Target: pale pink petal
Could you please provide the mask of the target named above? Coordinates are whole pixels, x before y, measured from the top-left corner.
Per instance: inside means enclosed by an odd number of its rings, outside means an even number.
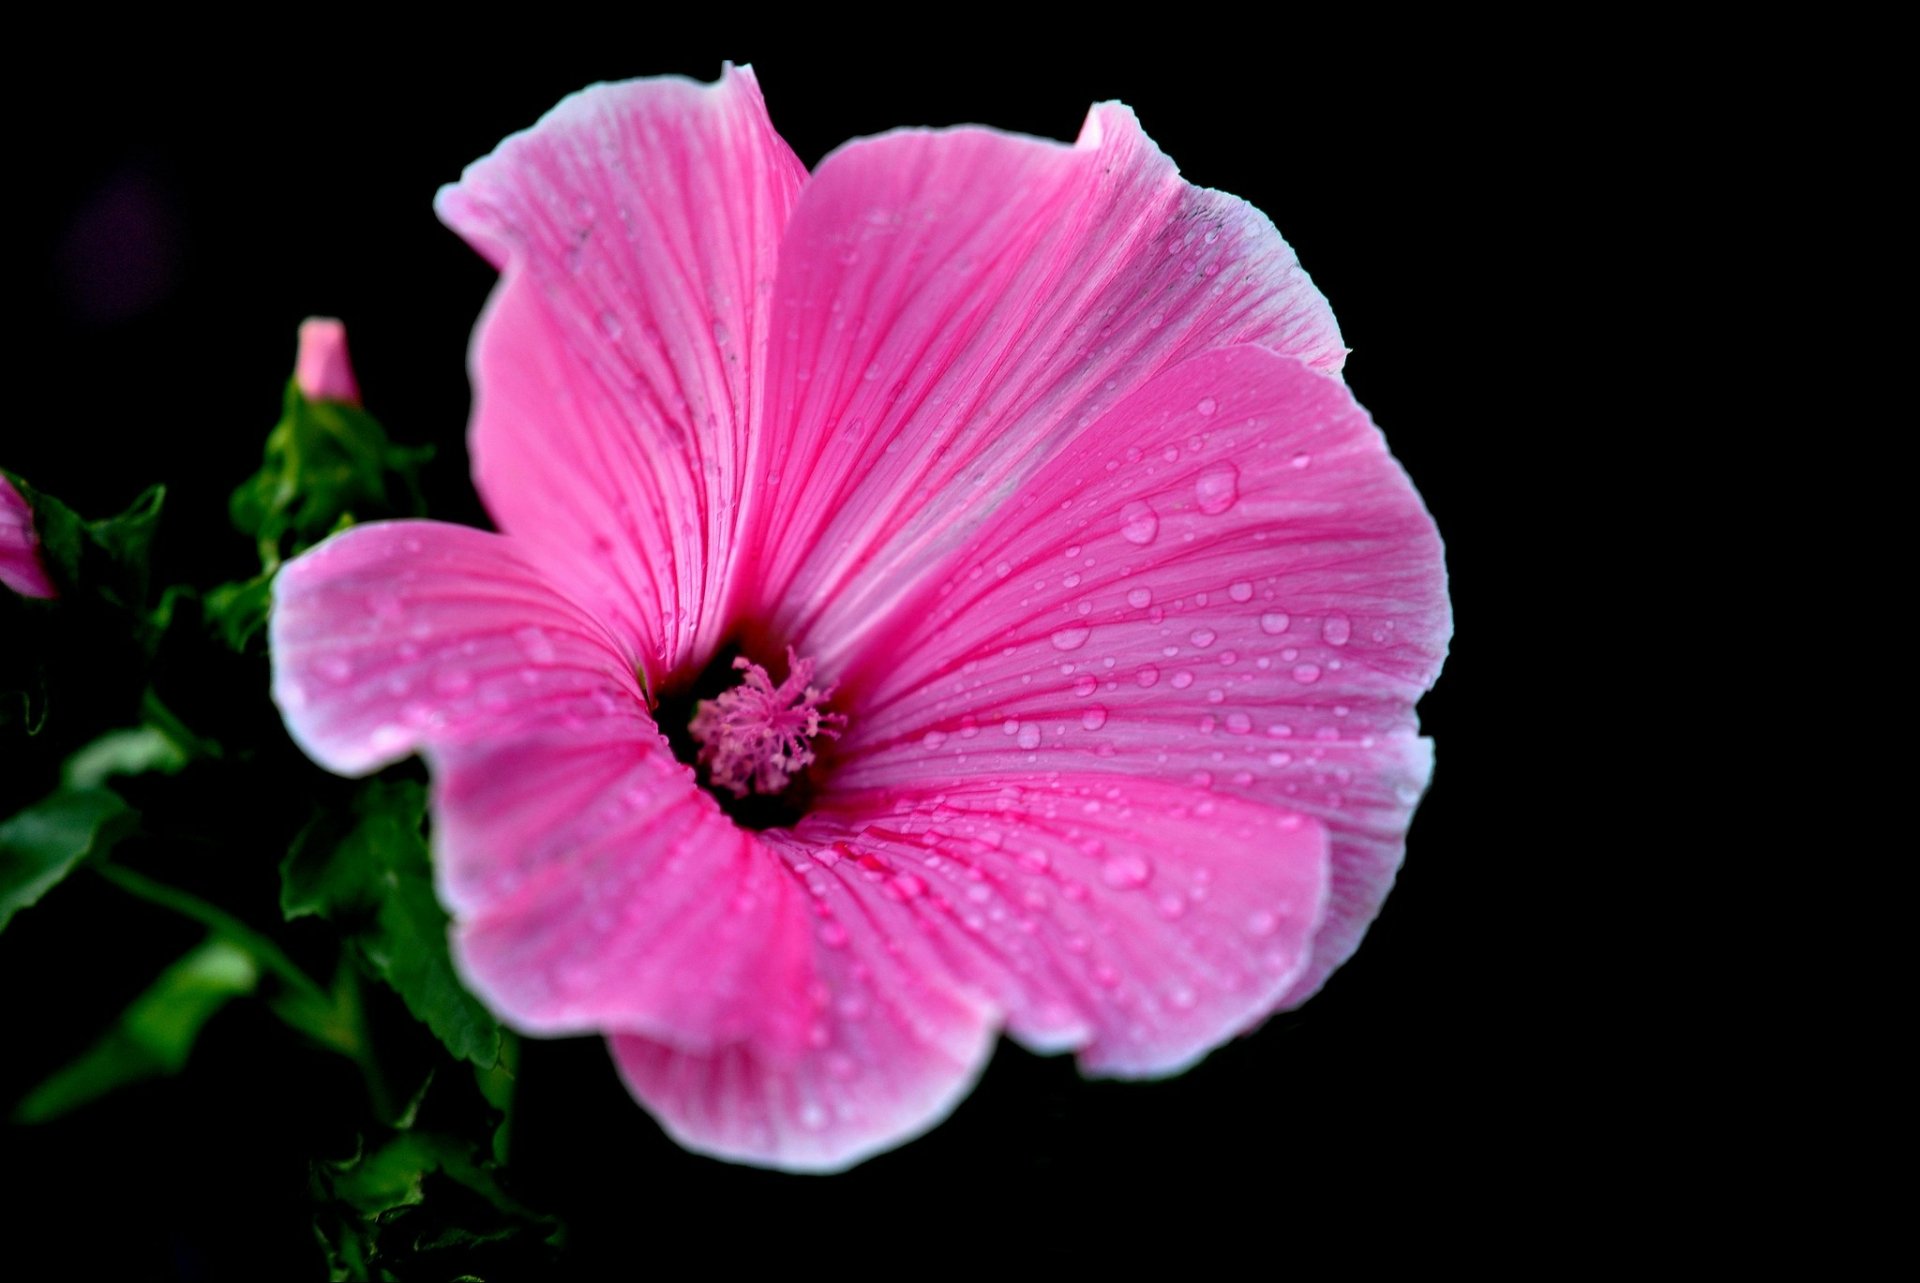
[[[1250,347],[1210,353],[1168,371],[1071,441],[982,527],[966,554],[929,582],[857,656],[823,668],[842,682],[851,716],[836,750],[831,790],[926,790],[1017,773],[1094,771],[1187,782],[1210,795],[1256,799],[1317,817],[1332,833],[1332,902],[1309,965],[1282,1001],[1301,1002],[1350,953],[1390,887],[1412,810],[1431,774],[1431,746],[1418,737],[1414,703],[1437,675],[1451,629],[1440,540],[1416,493],[1344,386],[1289,358]]]
[[[917,1134],[944,1117],[970,1085],[1000,1023],[1029,1046],[1051,1051],[1077,1047],[1087,1068],[1122,1075],[1162,1074],[1181,1068],[1265,1011],[1302,968],[1325,895],[1325,833],[1316,823],[1274,809],[1150,780],[1124,791],[1112,776],[1028,776],[949,789],[850,795],[808,816],[796,831],[765,834],[805,893],[785,904],[780,936],[807,940],[811,952],[760,1003],[785,1022],[729,1047],[701,1050],[658,1039],[615,1038],[615,1054],[633,1089],[680,1142],[703,1152],[798,1170],[835,1170]]]
[[[749,456],[765,442],[753,433],[778,243],[805,170],[773,131],[751,72],[731,67],[716,85],[666,78],[595,87],[566,99],[531,129],[506,140],[437,198],[439,215],[503,271],[471,350],[475,405],[471,434],[476,484],[499,528],[521,540],[545,573],[634,644],[655,683],[674,669],[702,663],[730,622],[724,596],[739,548],[736,529],[756,468]]]
[[[51,598],[57,595],[40,557],[39,542],[32,514],[25,499],[4,475],[0,475],[0,584],[24,596],[39,598]]]
[[[509,740],[552,719],[596,713],[616,714],[653,731],[631,661],[599,624],[549,585],[504,536],[435,522],[404,520],[351,527],[286,565],[275,580],[269,634],[273,665],[273,694],[293,738],[314,759],[339,774],[364,775],[427,746]]]
[[[358,407],[361,402],[360,392],[350,361],[344,324],[337,319],[316,317],[306,320],[300,325],[295,380],[301,394],[310,401],[343,403]]]
[[[767,386],[767,421],[783,429],[772,437],[758,538],[765,560],[752,584],[769,637],[814,654],[806,638],[817,632],[838,642],[882,615],[1069,437],[1170,363],[1230,343],[1252,343],[1299,355],[1321,370],[1336,371],[1344,353],[1331,313],[1267,218],[1238,199],[1185,184],[1123,106],[1096,107],[1075,146],[976,129],[903,132],[850,144],[828,158],[801,195],[781,251]]]

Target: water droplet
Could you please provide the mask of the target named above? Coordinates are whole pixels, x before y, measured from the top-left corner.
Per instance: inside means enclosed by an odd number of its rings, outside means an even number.
[[[1136,680],[1138,685],[1143,688],[1150,688],[1158,682],[1160,674],[1156,666],[1149,664],[1141,667],[1136,674]]]
[[[1126,599],[1129,605],[1137,609],[1143,609],[1151,603],[1152,597],[1151,591],[1145,587],[1136,587],[1129,590],[1126,595]]]
[[[1176,689],[1185,689],[1193,683],[1194,675],[1186,670],[1179,670],[1174,673],[1171,679],[1171,685]]]
[[[1335,646],[1343,646],[1349,641],[1351,634],[1351,624],[1349,618],[1343,614],[1335,613],[1327,616],[1323,622],[1321,631],[1323,639],[1329,644]]]
[[[1277,767],[1285,767],[1293,761],[1293,755],[1286,751],[1275,751],[1268,754],[1267,759],[1268,764]]]
[[[1195,648],[1204,649],[1212,645],[1216,638],[1216,633],[1212,629],[1203,627],[1194,630],[1189,637],[1191,643]]]
[[[849,936],[845,928],[835,921],[828,921],[821,926],[818,933],[820,940],[829,947],[836,949],[844,948],[849,943]]]
[[[1317,681],[1321,674],[1320,666],[1310,663],[1302,663],[1294,667],[1292,674],[1295,680],[1303,684],[1310,684]]]
[[[1027,723],[1019,728],[1016,738],[1016,742],[1022,749],[1031,750],[1038,748],[1041,742],[1042,734],[1039,726],[1035,723]]]
[[[1055,649],[1062,651],[1070,651],[1078,649],[1086,643],[1092,630],[1086,626],[1072,626],[1055,631],[1051,636],[1051,642]]]
[[[925,733],[922,742],[927,749],[937,749],[946,742],[948,737],[945,732],[938,730],[930,730]]]
[[[552,642],[540,628],[528,626],[516,631],[515,636],[527,658],[537,664],[551,664],[557,657],[557,652]]]
[[[1196,408],[1198,413],[1202,416],[1212,416],[1218,408],[1217,401],[1211,397],[1201,399]]]
[[[1137,545],[1150,544],[1157,536],[1159,528],[1159,518],[1153,508],[1145,502],[1136,500],[1128,503],[1122,510],[1122,535],[1127,541]]]
[[[1230,732],[1236,734],[1246,734],[1250,732],[1252,727],[1251,717],[1244,713],[1236,712],[1228,715],[1225,724]]]
[[[1093,705],[1083,711],[1081,720],[1083,728],[1089,731],[1099,730],[1107,723],[1108,713],[1106,709],[1099,705]]]
[[[1297,469],[1303,469],[1310,466],[1312,460],[1310,453],[1302,451],[1294,454],[1290,460],[1291,466]]]
[[[1226,512],[1238,501],[1238,468],[1231,463],[1220,462],[1208,468],[1200,474],[1195,485],[1196,503],[1201,511],[1209,515],[1216,515]]]
[[[1290,617],[1287,613],[1279,611],[1270,611],[1262,614],[1260,618],[1260,626],[1263,632],[1270,635],[1277,635],[1285,632],[1290,625]]]
[[[1146,884],[1152,876],[1152,866],[1146,858],[1137,854],[1125,854],[1111,857],[1104,863],[1101,874],[1103,882],[1111,888],[1123,890],[1136,889]]]
[[[1230,585],[1228,592],[1231,600],[1238,603],[1243,603],[1251,599],[1254,592],[1253,586],[1249,581],[1237,581]]]

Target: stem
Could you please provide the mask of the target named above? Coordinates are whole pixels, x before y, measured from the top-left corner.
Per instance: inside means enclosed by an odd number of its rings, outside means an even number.
[[[331,1005],[323,990],[269,939],[219,908],[188,893],[146,877],[122,866],[97,862],[93,867],[103,877],[128,893],[188,917],[227,937],[251,952],[261,964],[306,998],[325,1006]]]

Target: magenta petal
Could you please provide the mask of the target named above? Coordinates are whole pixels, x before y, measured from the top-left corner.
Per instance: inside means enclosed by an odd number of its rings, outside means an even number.
[[[692,654],[699,663],[730,624],[723,598],[740,548],[735,529],[762,439],[752,434],[778,242],[805,171],[773,131],[751,71],[731,69],[713,86],[667,78],[598,86],[566,99],[531,129],[510,138],[438,196],[439,214],[503,271],[470,354],[476,401],[471,437],[476,485],[501,530],[518,538],[553,580],[639,646],[650,677],[657,680]]]
[[[1000,1027],[1042,1051],[1078,1048],[1087,1069],[1124,1076],[1177,1071],[1266,1011],[1303,968],[1325,897],[1325,830],[1297,815],[1150,780],[1126,789],[1113,776],[1019,777],[947,790],[846,795],[808,817],[795,833],[767,833],[802,893],[754,912],[773,937],[802,943],[782,981],[756,995],[767,1022],[757,1035],[720,1048],[688,1048],[660,1038],[615,1037],[613,1050],[632,1088],[680,1143],[703,1152],[796,1170],[836,1170],[928,1129],[964,1095]]]
[[[978,129],[903,131],[847,145],[827,159],[802,193],[782,247],[769,353],[767,419],[784,430],[771,438],[758,591],[770,632],[816,654],[811,634],[839,640],[881,614],[1058,445],[1169,364],[1224,344],[1251,343],[1298,355],[1320,369],[1337,369],[1344,352],[1330,311],[1270,222],[1242,200],[1185,184],[1123,106],[1096,107],[1075,146]]]
[[[615,712],[651,728],[630,662],[599,627],[520,558],[515,544],[502,536],[432,521],[365,524],[342,532],[286,565],[276,578],[269,634],[274,667],[273,694],[292,736],[316,761],[339,774],[362,775],[426,747],[507,740],[560,718]]]
[[[839,744],[834,789],[936,789],[955,780],[1051,771],[1096,771],[1185,782],[1212,794],[1256,799],[1315,816],[1331,831],[1332,901],[1308,967],[1283,1001],[1300,1002],[1353,950],[1391,885],[1412,811],[1431,773],[1431,746],[1418,736],[1414,703],[1437,675],[1451,629],[1440,540],[1415,491],[1345,387],[1288,358],[1250,347],[1207,354],[1164,373],[1058,452],[977,534],[970,548],[840,673],[862,710]]]
[[[44,567],[39,551],[39,542],[32,514],[25,499],[4,475],[0,475],[0,583],[26,597],[53,598],[56,591]]]

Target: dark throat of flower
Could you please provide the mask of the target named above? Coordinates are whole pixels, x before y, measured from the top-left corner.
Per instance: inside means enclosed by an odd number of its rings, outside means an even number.
[[[654,715],[680,760],[695,768],[700,782],[737,824],[755,830],[792,826],[807,812],[815,792],[822,750],[845,729],[846,717],[828,707],[834,687],[815,684],[815,664],[787,649],[783,663],[764,664],[732,647],[724,649],[685,690],[664,690]]]

